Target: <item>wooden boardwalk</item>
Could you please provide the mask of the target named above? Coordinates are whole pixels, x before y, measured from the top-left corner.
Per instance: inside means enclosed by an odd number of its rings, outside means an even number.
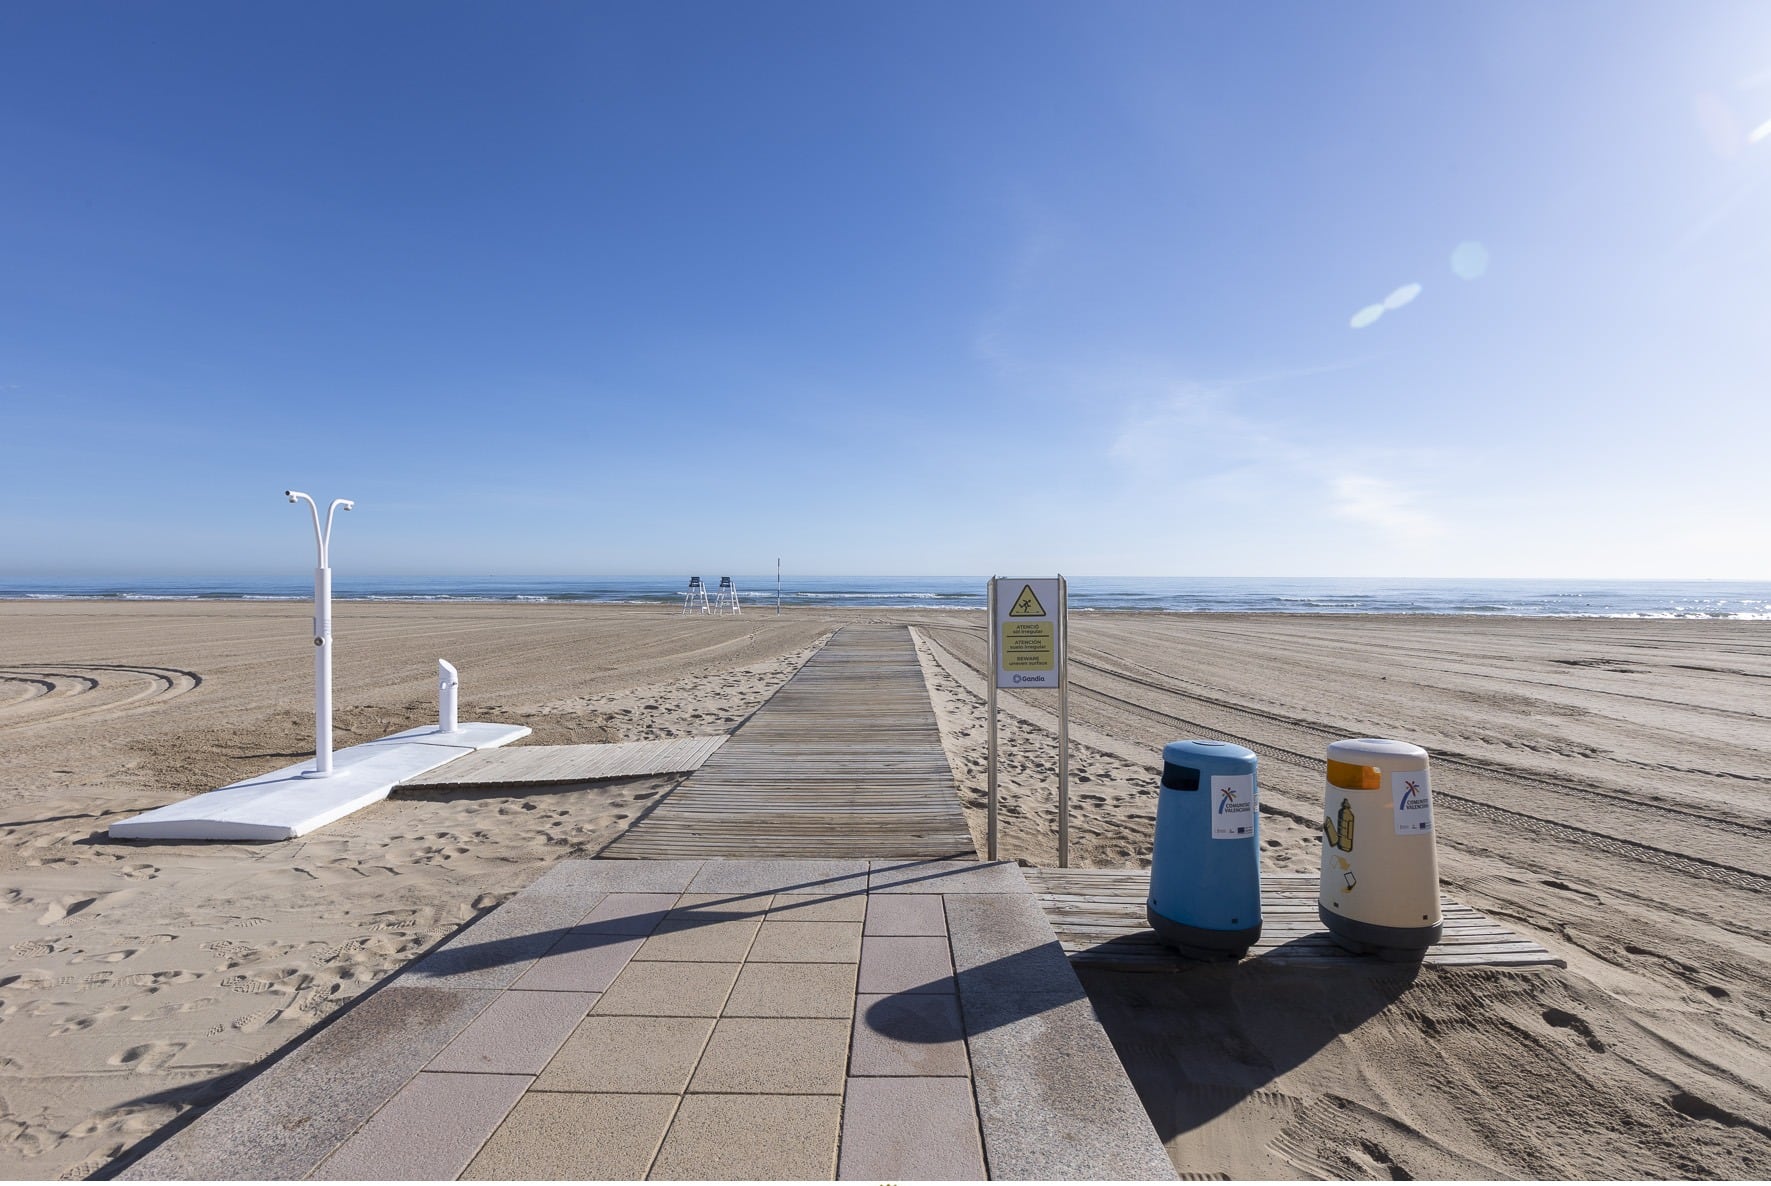
[[[871,626],[841,629],[698,770],[599,854],[614,859],[732,858],[977,858],[907,627]]]
[[[1192,967],[1194,963],[1159,941],[1147,925],[1145,912],[1149,883],[1148,870],[1028,869],[1024,872],[1072,964],[1132,971],[1173,971]],[[1306,874],[1266,874],[1261,878],[1263,934],[1247,958],[1278,962],[1339,963],[1370,960],[1374,957],[1351,954],[1333,942],[1317,916],[1318,877]],[[1467,906],[1443,898],[1444,939],[1423,958],[1424,964],[1520,967],[1567,965],[1542,946],[1509,930]]]
[[[456,786],[504,786],[586,782],[595,780],[695,771],[728,739],[723,735],[623,743],[550,746],[521,746],[476,752],[403,782],[396,790]]]

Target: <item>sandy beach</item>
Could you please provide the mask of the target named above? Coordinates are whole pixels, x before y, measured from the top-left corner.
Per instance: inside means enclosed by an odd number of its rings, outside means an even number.
[[[1269,1178],[1761,1178],[1771,1172],[1771,812],[1771,631],[1755,622],[1098,613],[1073,616],[1072,863],[1113,868],[1148,864],[1160,745],[1188,735],[1237,739],[1259,750],[1267,867],[1312,872],[1317,857],[1322,747],[1339,736],[1396,735],[1432,752],[1446,892],[1552,948],[1567,971],[1374,967],[1351,974],[1212,967],[1177,975],[1085,973],[1084,980],[1178,1168],[1193,1175]],[[232,1088],[251,1067],[565,858],[594,856],[675,779],[658,777],[526,792],[465,791],[397,797],[286,845],[112,843],[110,821],[311,755],[311,649],[304,603],[4,602],[0,615],[0,1176],[55,1179],[99,1174]],[[436,658],[460,668],[463,718],[530,724],[534,743],[632,740],[730,731],[840,625],[873,619],[910,623],[975,837],[983,834],[982,615],[901,611],[691,618],[640,606],[339,603],[335,615],[339,747],[433,720]],[[1055,864],[1055,697],[1004,695],[1003,856]]]

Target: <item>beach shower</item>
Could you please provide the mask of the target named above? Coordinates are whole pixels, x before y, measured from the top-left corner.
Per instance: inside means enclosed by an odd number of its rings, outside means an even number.
[[[326,777],[332,773],[331,687],[332,681],[331,597],[331,574],[329,566],[329,540],[335,514],[341,507],[347,511],[354,508],[354,500],[334,499],[330,504],[323,529],[315,500],[305,492],[285,490],[289,503],[306,502],[312,514],[317,550],[314,586],[313,640],[315,648],[315,761],[311,777]]]

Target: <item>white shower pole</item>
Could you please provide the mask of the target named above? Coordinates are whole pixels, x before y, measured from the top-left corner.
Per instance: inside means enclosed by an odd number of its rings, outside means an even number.
[[[332,668],[331,625],[331,571],[329,565],[329,539],[335,513],[341,507],[348,511],[354,508],[353,500],[335,499],[330,505],[323,530],[315,500],[304,492],[288,490],[284,492],[290,503],[306,501],[312,513],[317,549],[313,629],[315,651],[315,763],[309,777],[326,777],[332,773],[331,701]]]
[[[459,733],[457,712],[459,679],[457,669],[449,662],[438,659],[439,710],[439,733]]]

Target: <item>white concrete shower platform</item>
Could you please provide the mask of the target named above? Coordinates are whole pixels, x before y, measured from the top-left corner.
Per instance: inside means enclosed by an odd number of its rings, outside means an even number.
[[[503,746],[530,734],[530,727],[492,723],[463,723],[454,732],[442,733],[437,726],[425,726],[334,752],[332,774],[323,778],[309,776],[312,760],[238,782],[110,825],[108,834],[115,839],[262,841],[290,840],[386,798],[395,785],[473,752]]]

